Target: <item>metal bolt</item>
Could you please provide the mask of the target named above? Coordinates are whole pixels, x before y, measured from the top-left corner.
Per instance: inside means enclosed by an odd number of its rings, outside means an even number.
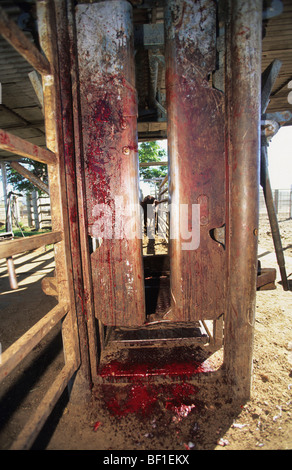
[[[130,150],[128,146],[124,146],[122,149],[122,153],[125,155],[129,155],[130,154]]]

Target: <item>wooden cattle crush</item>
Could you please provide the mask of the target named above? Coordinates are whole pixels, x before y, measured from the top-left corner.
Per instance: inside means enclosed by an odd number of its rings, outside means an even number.
[[[171,207],[169,255],[171,321],[184,325],[181,332],[196,321],[202,322],[211,340],[221,347],[224,326],[224,365],[221,372],[233,397],[244,400],[250,397],[255,302],[257,275],[257,246],[260,134],[262,1],[228,0],[216,3],[210,0],[195,2],[191,0],[158,2],[147,1],[139,8],[140,2],[121,0],[94,2],[63,0],[36,0],[41,53],[1,10],[0,32],[42,77],[47,148],[41,148],[5,131],[0,130],[0,148],[44,163],[48,165],[52,223],[52,233],[0,243],[0,257],[5,258],[48,244],[54,244],[56,272],[55,282],[59,304],[1,355],[0,378],[5,378],[57,323],[61,321],[65,364],[32,418],[13,445],[14,449],[30,447],[64,389],[70,385],[71,399],[90,396],[92,387],[105,378],[100,371],[100,362],[106,371],[106,346],[119,329],[147,330],[145,290],[147,265],[142,253],[138,183],[138,130],[152,127],[145,122],[145,116],[163,132],[167,129],[169,164],[168,187],[161,186],[160,201],[167,195]],[[179,205],[197,205],[200,211],[197,227],[200,233],[200,242],[194,249],[182,250],[181,243],[186,241],[179,231],[182,221]],[[135,81],[135,71],[140,74],[145,62],[149,64],[151,81],[146,85],[150,95],[145,98],[139,79]],[[144,27],[150,12],[152,16],[151,28]],[[165,66],[164,79],[160,73],[160,64]],[[210,320],[214,327],[210,334],[208,326]],[[187,228],[192,228],[193,221],[187,220]],[[164,55],[157,53],[156,47],[163,49]],[[135,236],[125,236],[131,228]],[[138,33],[134,41],[134,22]]]

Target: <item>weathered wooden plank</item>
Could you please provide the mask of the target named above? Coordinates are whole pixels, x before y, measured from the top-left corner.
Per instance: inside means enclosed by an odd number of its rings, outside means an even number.
[[[145,307],[142,256],[141,229],[138,182],[137,101],[135,88],[132,13],[131,4],[122,1],[88,4],[78,4],[76,8],[76,21],[81,107],[81,115],[88,224],[88,233],[95,238],[102,238],[102,244],[91,256],[96,316],[106,325],[141,325],[145,320]],[[104,216],[99,212],[104,210]]]
[[[27,423],[16,440],[11,446],[10,450],[26,450],[30,449],[50,414],[71,378],[76,370],[76,363],[67,363],[60,372],[37,408],[32,418]]]
[[[37,146],[19,137],[4,131],[5,130],[0,129],[0,149],[5,150],[14,154],[20,155],[27,158],[46,164],[55,164],[57,161],[56,157],[54,153],[46,149]]]
[[[46,58],[42,55],[34,45],[18,27],[13,21],[9,19],[5,11],[0,7],[0,32],[5,39],[37,70],[41,74],[50,74],[50,67],[49,63]]]
[[[168,162],[166,161],[162,161],[160,162],[140,162],[139,165],[141,167],[160,166],[167,166],[168,164]]]
[[[171,289],[172,299],[171,318],[177,321],[191,321],[203,319],[215,319],[225,310],[226,262],[226,254],[223,246],[211,237],[212,230],[223,226],[226,222],[225,166],[226,168],[224,141],[224,95],[209,83],[207,77],[215,70],[216,52],[216,5],[210,0],[196,2],[185,0],[179,3],[174,0],[168,0],[166,11],[166,83],[168,111],[169,183],[170,205],[170,240],[169,244]]]
[[[59,304],[49,312],[23,335],[6,350],[2,354],[0,369],[0,380],[3,380],[32,350],[49,332],[66,314],[68,311],[68,306],[64,304]]]
[[[35,92],[43,111],[44,104],[43,101],[43,91],[41,82],[36,72],[37,71],[33,71],[28,74],[28,75]]]
[[[76,188],[78,203],[80,246],[82,265],[83,287],[83,295],[82,300],[86,314],[88,337],[88,344],[90,359],[91,377],[94,384],[97,376],[99,357],[99,352],[104,348],[104,327],[100,321],[98,323],[98,332],[95,314],[90,253],[88,230],[88,226],[84,174],[84,166],[82,146],[82,135],[80,119],[79,94],[79,85],[78,66],[76,50],[75,11],[75,6],[71,3],[70,8],[68,8],[68,26],[67,28],[69,39],[70,48],[63,45],[62,51],[66,51],[70,56],[70,60],[67,58],[67,62],[70,61],[70,66],[71,84],[74,135],[75,155],[76,177]],[[66,29],[66,21],[61,17],[60,22],[63,26],[63,30]],[[60,37],[60,42],[66,45],[67,41]],[[62,76],[63,83],[67,79],[63,71]]]
[[[163,188],[162,187],[168,180],[168,175],[166,175],[162,181],[159,186],[159,188]]]
[[[46,277],[42,279],[41,284],[43,292],[47,295],[49,295],[57,297],[58,295],[58,291],[57,286],[56,277],[46,276]]]
[[[261,290],[264,286],[269,285],[270,287],[271,283],[276,289],[275,283],[276,279],[276,269],[274,268],[262,268],[260,274],[258,274],[257,279],[257,289]]]
[[[0,258],[6,258],[38,248],[45,245],[54,244],[61,241],[63,238],[62,232],[56,231],[41,234],[7,241],[0,242]]]

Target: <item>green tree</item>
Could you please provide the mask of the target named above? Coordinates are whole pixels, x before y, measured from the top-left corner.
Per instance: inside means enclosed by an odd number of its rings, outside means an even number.
[[[162,149],[156,141],[152,141],[148,142],[143,142],[139,144],[139,163],[146,162],[152,162],[167,161],[167,155],[164,149]],[[140,173],[140,178],[145,179],[164,177],[167,173],[167,166],[154,166],[152,167],[140,167],[139,171]]]
[[[7,182],[12,186],[14,190],[24,194],[32,192],[33,190],[37,190],[41,195],[41,191],[34,186],[29,180],[25,178],[21,175],[15,170],[8,165],[7,166]],[[42,163],[28,159],[23,159],[20,163],[24,166],[36,176],[40,179],[47,184],[48,182],[47,166]]]

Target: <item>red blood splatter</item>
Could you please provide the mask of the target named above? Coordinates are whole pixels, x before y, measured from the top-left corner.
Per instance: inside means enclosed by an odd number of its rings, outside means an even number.
[[[114,360],[107,364],[100,370],[99,374],[103,377],[127,377],[133,380],[153,376],[173,376],[182,378],[191,376],[200,373],[210,372],[211,370],[207,363],[197,362],[199,361],[180,362],[165,364],[157,364],[149,362],[139,363],[124,363]]]
[[[196,387],[190,384],[170,384],[166,385],[144,384],[140,383],[126,387],[122,393],[114,387],[110,389],[110,385],[106,385],[104,392],[106,405],[111,414],[119,418],[123,417],[129,414],[134,413],[144,416],[148,416],[155,411],[155,407],[158,403],[163,404],[166,410],[169,410],[181,418],[186,417],[195,406],[193,403],[189,405],[190,397],[195,395],[199,391]]]
[[[2,132],[1,134],[0,132],[0,143],[5,145],[9,145],[10,143],[10,139],[8,134],[3,131]]]
[[[98,122],[109,122],[111,118],[112,113],[108,98],[106,93],[105,98],[103,98],[99,99],[96,104],[95,107],[93,115],[94,119]]]
[[[100,427],[101,423],[100,421],[97,421],[94,426],[93,430],[96,432],[99,427]]]

